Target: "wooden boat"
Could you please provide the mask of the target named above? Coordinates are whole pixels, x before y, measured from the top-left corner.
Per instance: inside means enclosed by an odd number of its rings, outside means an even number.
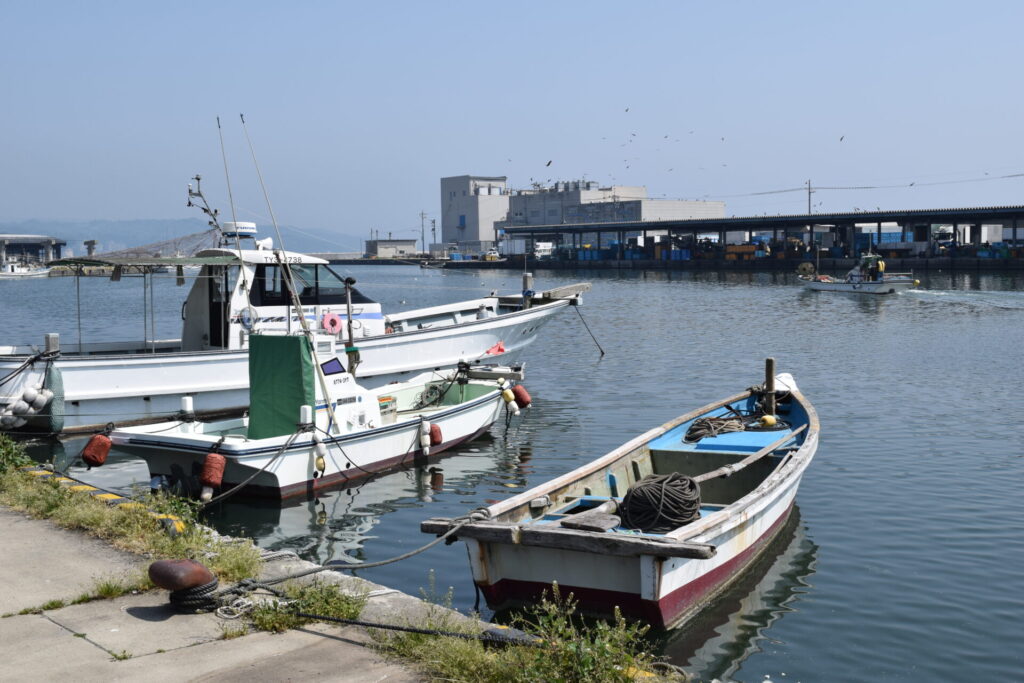
[[[507,404],[512,411],[508,379],[522,377],[522,370],[507,367],[473,368],[465,364],[452,374],[426,373],[408,381],[370,390],[359,386],[336,359],[332,337],[316,335],[316,360],[323,372],[313,370],[312,349],[305,337],[288,335],[253,335],[250,368],[251,409],[247,416],[203,423],[188,419],[189,405],[183,408],[184,417],[175,421],[115,429],[108,438],[123,452],[145,459],[155,488],[164,485],[198,490],[197,482],[210,489],[204,493],[241,487],[246,495],[285,498],[344,483],[405,464],[426,462],[429,457],[477,437],[489,428]],[[209,479],[210,453],[222,459],[223,477],[213,483]]]
[[[763,550],[788,519],[801,478],[817,449],[819,425],[816,413],[788,374],[775,375],[771,358],[765,383],[684,415],[639,436],[582,467],[472,515],[470,521],[436,518],[421,523],[421,531],[443,535],[458,526],[453,535],[467,543],[473,578],[494,610],[533,602],[556,581],[563,595],[572,592],[585,612],[608,614],[617,606],[625,613],[667,628],[678,624],[734,580]],[[680,486],[691,494],[681,505],[668,506],[651,521],[650,497],[666,490],[679,499]],[[693,521],[678,523],[685,510]]]

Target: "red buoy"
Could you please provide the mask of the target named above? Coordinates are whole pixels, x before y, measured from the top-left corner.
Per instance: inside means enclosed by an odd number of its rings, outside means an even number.
[[[98,467],[104,464],[111,448],[111,440],[104,434],[94,434],[89,440],[80,455],[89,467]]]
[[[526,408],[530,406],[532,402],[532,400],[529,393],[523,385],[518,385],[518,384],[511,388],[517,404],[520,408]]]
[[[226,465],[226,457],[218,453],[208,453],[205,458],[200,478],[202,485],[214,488],[219,488],[222,483],[224,470]]]
[[[430,443],[432,446],[436,445],[440,445],[443,441],[441,429],[439,425],[433,422],[430,426]]]

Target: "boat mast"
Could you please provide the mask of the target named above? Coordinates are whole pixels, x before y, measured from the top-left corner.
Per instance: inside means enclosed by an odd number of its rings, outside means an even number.
[[[255,153],[254,148],[249,137],[243,114],[239,114],[243,129],[252,157],[259,181],[281,249],[272,250],[284,276],[284,283],[289,292],[292,308],[296,311],[300,325],[312,348],[314,365],[331,423],[336,429],[340,429],[328,389],[324,372],[316,356],[316,346],[298,295],[295,288],[290,266],[283,256],[284,246],[283,241]]]

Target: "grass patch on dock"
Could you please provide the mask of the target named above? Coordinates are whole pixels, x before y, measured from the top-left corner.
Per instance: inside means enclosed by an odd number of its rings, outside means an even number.
[[[365,595],[354,595],[343,592],[339,586],[332,583],[314,582],[309,584],[288,584],[285,589],[285,599],[281,602],[268,602],[256,605],[250,616],[254,627],[259,630],[279,633],[308,623],[314,620],[297,616],[298,612],[343,619],[357,619],[366,601]]]
[[[223,580],[232,581],[258,575],[262,563],[257,548],[250,543],[218,539],[197,521],[200,507],[195,502],[165,494],[140,496],[141,503],[112,506],[84,492],[76,492],[47,479],[40,479],[17,469],[35,463],[24,454],[22,447],[5,435],[0,435],[0,504],[25,512],[34,517],[48,519],[65,528],[83,530],[123,550],[155,558],[190,558],[202,562]],[[172,514],[185,522],[187,530],[175,536],[169,535],[154,514]]]
[[[649,627],[626,621],[619,613],[611,621],[588,621],[586,627],[576,613],[576,602],[571,594],[563,598],[556,585],[525,617],[516,620],[515,627],[540,640],[537,646],[517,645],[491,647],[478,640],[420,634],[387,632],[369,629],[380,648],[401,660],[413,663],[431,678],[453,681],[478,681],[500,683],[547,681],[687,681],[685,674],[659,664],[658,658],[646,651],[645,635]],[[479,627],[456,617],[447,609],[432,610],[424,629],[463,633],[479,633]]]

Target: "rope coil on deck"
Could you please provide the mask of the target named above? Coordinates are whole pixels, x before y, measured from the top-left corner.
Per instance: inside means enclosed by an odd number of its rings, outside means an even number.
[[[700,518],[700,489],[698,484],[691,478],[678,472],[672,472],[664,475],[651,474],[643,478],[627,491],[617,510],[624,527],[636,529],[649,533],[666,533]]]

